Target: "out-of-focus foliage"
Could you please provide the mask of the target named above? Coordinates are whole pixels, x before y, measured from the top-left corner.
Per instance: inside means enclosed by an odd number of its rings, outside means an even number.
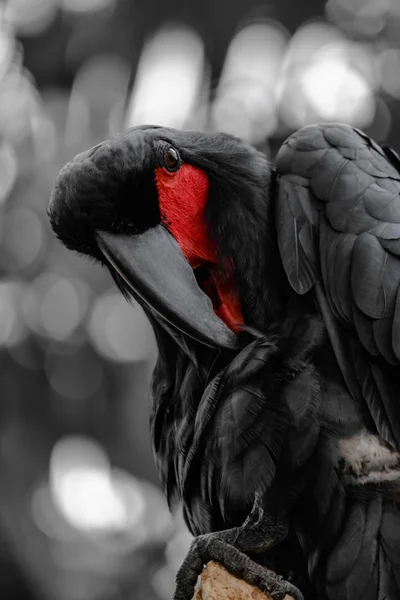
[[[48,197],[58,169],[75,154],[130,125],[147,122],[185,128],[216,129],[234,133],[272,154],[291,130],[315,121],[342,120],[363,128],[378,141],[400,146],[400,5],[398,0],[330,0],[325,3],[284,0],[269,3],[226,1],[198,3],[186,0],[170,3],[123,0],[5,0],[0,5],[0,540],[0,595],[3,600],[37,597],[59,600],[167,599],[172,592],[174,574],[191,539],[178,516],[172,519],[157,484],[149,442],[147,390],[156,351],[152,332],[140,307],[126,304],[101,268],[65,250],[51,232],[46,215]]]

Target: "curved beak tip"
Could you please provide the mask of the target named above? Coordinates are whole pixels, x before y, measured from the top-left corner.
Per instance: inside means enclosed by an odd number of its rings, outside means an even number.
[[[238,347],[238,337],[214,312],[211,300],[198,286],[193,270],[185,258],[176,240],[161,224],[143,233],[132,236],[98,231],[97,239],[99,247],[112,266],[143,301],[164,319],[183,333],[208,346],[233,350]]]

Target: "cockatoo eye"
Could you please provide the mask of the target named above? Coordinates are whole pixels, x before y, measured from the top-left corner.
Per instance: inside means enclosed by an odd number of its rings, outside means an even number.
[[[170,146],[166,148],[164,156],[164,165],[165,169],[171,172],[175,172],[180,168],[181,164],[181,160],[179,154],[175,148]]]

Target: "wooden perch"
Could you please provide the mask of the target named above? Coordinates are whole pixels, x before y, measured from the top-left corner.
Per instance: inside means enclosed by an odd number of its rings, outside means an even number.
[[[195,595],[194,600],[271,600],[271,597],[265,594],[257,587],[249,584],[231,574],[223,567],[218,563],[210,560],[204,568],[201,578],[201,584]],[[284,600],[293,600],[292,596],[286,595]]]

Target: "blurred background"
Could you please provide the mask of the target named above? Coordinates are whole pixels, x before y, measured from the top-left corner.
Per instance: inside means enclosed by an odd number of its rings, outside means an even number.
[[[127,305],[114,288],[105,270],[65,250],[52,234],[45,214],[49,194],[59,168],[78,152],[134,124],[145,123],[231,132],[254,144],[273,157],[280,144],[294,130],[311,122],[335,120],[357,125],[377,140],[400,148],[400,0],[275,0],[267,1],[241,0],[3,0],[0,6],[0,596],[2,600],[167,600],[172,593],[174,574],[191,540],[178,513],[171,517],[158,485],[149,441],[147,391],[156,353],[152,332],[140,308]]]

